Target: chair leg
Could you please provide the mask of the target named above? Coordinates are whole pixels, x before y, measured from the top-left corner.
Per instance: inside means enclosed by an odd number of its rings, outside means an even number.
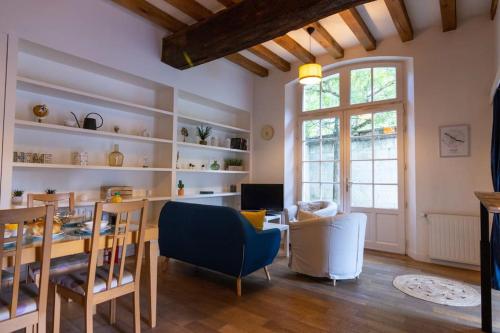
[[[61,297],[57,291],[57,287],[54,285],[51,289],[54,296],[53,317],[53,332],[55,333],[59,333],[60,329],[60,325],[61,305]]]
[[[140,333],[141,329],[140,307],[140,295],[138,289],[136,289],[136,291],[134,293],[134,332],[136,333]]]
[[[268,281],[271,281],[271,279],[269,271],[267,265],[266,267],[265,265],[264,270],[266,274],[266,276]]]
[[[333,279],[333,285],[335,288],[336,284],[336,279]]]
[[[93,311],[94,307],[93,304],[89,303],[86,303],[85,306],[85,327],[86,333],[92,333],[93,331]]]
[[[241,296],[242,292],[241,282],[241,278],[239,277],[238,276],[236,283],[237,281],[237,296]]]
[[[111,325],[115,324],[116,322],[116,298],[110,301],[109,316],[109,321]]]
[[[163,259],[162,266],[161,264],[162,268],[161,267],[162,272],[166,272],[168,269],[169,262],[170,258],[166,257],[164,257]]]

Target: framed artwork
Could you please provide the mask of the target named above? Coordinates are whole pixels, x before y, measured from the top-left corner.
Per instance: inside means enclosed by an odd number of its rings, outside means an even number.
[[[470,156],[470,125],[453,125],[451,126],[443,126],[439,127],[440,151],[440,157],[463,157]]]

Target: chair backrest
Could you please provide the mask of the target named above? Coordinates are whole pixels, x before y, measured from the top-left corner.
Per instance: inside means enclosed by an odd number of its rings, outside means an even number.
[[[75,196],[74,192],[70,192],[66,193],[44,194],[28,193],[27,196],[27,207],[34,207],[34,202],[37,201],[42,202],[45,204],[53,204],[55,208],[56,212],[57,212],[59,202],[64,201],[69,201],[69,212],[73,212],[75,208]]]
[[[99,202],[95,204],[94,224],[92,233],[90,259],[88,269],[88,276],[86,288],[86,295],[92,295],[93,292],[100,247],[100,228],[103,212],[117,216],[112,234],[106,236],[105,248],[111,249],[111,255],[109,267],[109,272],[106,283],[106,290],[112,289],[113,277],[118,281],[115,287],[119,287],[122,283],[124,272],[127,246],[133,242],[136,244],[134,272],[132,272],[133,280],[137,287],[139,286],[141,266],[144,249],[145,228],[147,223],[147,216],[148,200],[121,203],[105,203]],[[138,225],[132,223],[133,214],[139,212],[139,218]],[[137,237],[133,240],[130,233],[133,229],[137,231]],[[118,274],[115,274],[115,268],[118,268]]]
[[[41,252],[41,266],[39,292],[37,303],[37,308],[40,314],[46,315],[47,301],[47,297],[52,237],[52,228],[54,212],[54,206],[50,205],[41,207],[18,209],[0,210],[0,265],[7,261],[5,257],[14,257],[13,268],[14,266],[11,301],[9,307],[10,312],[9,319],[0,322],[0,331],[3,331],[2,325],[7,324],[9,320],[14,320],[17,312],[21,275],[21,270],[23,247],[23,231],[25,222],[30,222],[41,217],[45,218],[45,222]],[[13,224],[17,225],[17,235],[14,237],[5,238],[6,224]],[[4,248],[5,243],[15,241],[15,245],[12,250]],[[0,268],[0,281],[2,272]]]

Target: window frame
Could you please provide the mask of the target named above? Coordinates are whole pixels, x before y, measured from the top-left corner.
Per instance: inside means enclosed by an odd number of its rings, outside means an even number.
[[[341,123],[340,134],[340,139],[344,141],[340,146],[340,189],[338,207],[342,210],[346,203],[344,196],[345,178],[346,173],[344,159],[345,161],[345,142],[346,128],[341,124],[345,124],[345,118],[349,110],[370,110],[382,108],[402,106],[404,108],[406,93],[405,70],[404,63],[400,61],[371,61],[369,62],[359,62],[338,67],[325,72],[325,77],[339,73],[339,83],[340,105],[336,107],[307,111],[303,111],[304,86],[298,85],[298,95],[299,106],[296,112],[297,116],[296,121],[296,131],[295,143],[298,148],[298,153],[295,159],[298,181],[298,185],[296,188],[295,197],[300,202],[303,198],[303,148],[302,144],[303,140],[302,125],[303,121],[307,120],[322,119],[332,117],[338,117]],[[396,98],[373,102],[354,104],[350,104],[351,89],[350,80],[351,70],[366,68],[375,68],[378,67],[396,67]],[[405,155],[400,157],[405,159]]]
[[[404,90],[405,86],[404,79],[404,68],[402,62],[394,61],[376,61],[374,62],[361,62],[332,69],[324,73],[324,78],[328,77],[332,75],[339,74],[339,85],[340,105],[335,107],[303,111],[304,95],[304,90],[305,86],[299,85],[299,106],[297,114],[301,117],[307,115],[320,114],[327,112],[338,110],[344,110],[356,108],[362,108],[372,106],[384,105],[390,103],[402,103],[405,97]],[[379,101],[355,104],[350,104],[351,92],[351,71],[358,69],[369,68],[373,69],[379,67],[396,67],[396,98]],[[321,93],[320,95],[320,106],[321,104]],[[372,87],[373,85],[373,77],[372,79]]]

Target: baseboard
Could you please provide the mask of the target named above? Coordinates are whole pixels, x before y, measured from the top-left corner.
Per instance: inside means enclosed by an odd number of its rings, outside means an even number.
[[[416,253],[416,252],[411,251],[407,253],[409,257],[417,261],[435,264],[445,266],[464,269],[478,271],[480,270],[480,266],[460,263],[451,262],[442,260],[431,259],[426,255]]]

